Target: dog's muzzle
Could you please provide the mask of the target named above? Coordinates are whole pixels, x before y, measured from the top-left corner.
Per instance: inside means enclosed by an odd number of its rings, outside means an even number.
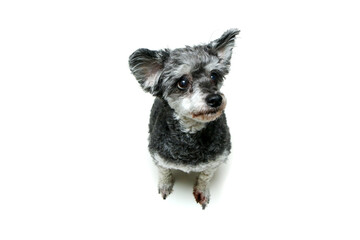
[[[209,94],[205,99],[205,101],[208,106],[208,108],[200,111],[198,112],[193,112],[192,114],[192,118],[202,122],[206,122],[213,121],[219,117],[222,113],[226,106],[226,99],[224,95],[216,94]]]

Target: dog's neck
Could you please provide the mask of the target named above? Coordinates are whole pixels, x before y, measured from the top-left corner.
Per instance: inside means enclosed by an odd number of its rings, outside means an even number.
[[[187,133],[193,134],[201,130],[206,127],[207,123],[196,121],[190,118],[177,115],[174,111],[174,119],[178,121],[179,122],[181,131]]]

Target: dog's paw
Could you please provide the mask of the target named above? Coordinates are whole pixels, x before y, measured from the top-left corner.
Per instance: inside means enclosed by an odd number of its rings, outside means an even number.
[[[201,189],[195,187],[193,191],[193,194],[197,203],[201,204],[203,210],[205,209],[208,204],[210,200],[210,193],[208,189],[203,190],[199,190]]]
[[[169,183],[159,183],[158,190],[159,194],[161,194],[161,195],[164,200],[172,193],[173,189],[174,181],[173,181]]]

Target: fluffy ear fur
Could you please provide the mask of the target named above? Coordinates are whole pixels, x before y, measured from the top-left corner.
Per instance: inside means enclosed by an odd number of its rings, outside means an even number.
[[[237,34],[238,35],[240,31],[241,30],[235,29],[231,29],[227,31],[220,37],[220,38],[213,41],[208,45],[212,50],[216,52],[219,58],[225,61],[230,61],[232,53],[232,50],[235,44],[235,39]]]
[[[157,94],[155,90],[159,80],[159,78],[163,70],[165,61],[168,59],[170,51],[168,49],[156,51],[151,50],[142,48],[135,51],[129,58],[129,66],[132,73],[145,91],[149,92],[154,95]]]

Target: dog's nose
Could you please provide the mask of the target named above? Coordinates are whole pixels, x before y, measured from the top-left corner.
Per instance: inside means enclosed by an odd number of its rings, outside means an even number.
[[[217,94],[211,94],[207,96],[205,100],[206,100],[207,105],[209,105],[211,107],[218,107],[220,106],[222,102],[222,98],[221,95]]]

